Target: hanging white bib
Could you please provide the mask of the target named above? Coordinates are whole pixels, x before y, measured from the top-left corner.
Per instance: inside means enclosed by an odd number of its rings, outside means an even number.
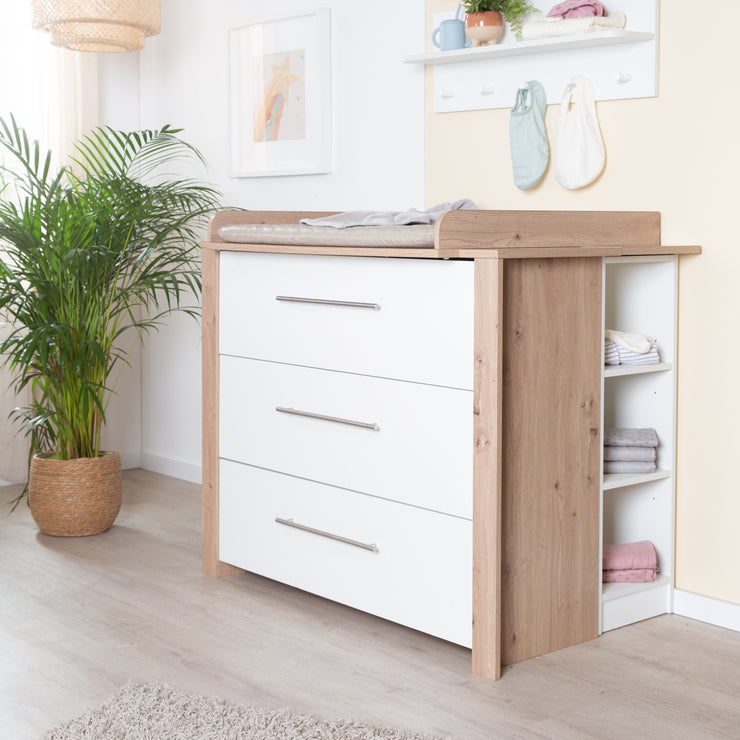
[[[583,76],[576,76],[566,88],[561,103],[558,124],[556,152],[556,178],[563,187],[570,189],[579,189],[593,182],[603,170],[605,162],[605,151],[597,118],[593,90],[590,80]]]

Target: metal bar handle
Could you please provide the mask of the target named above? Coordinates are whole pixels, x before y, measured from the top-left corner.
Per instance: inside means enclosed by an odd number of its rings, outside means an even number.
[[[287,519],[276,517],[274,521],[280,524],[311,533],[341,542],[363,549],[378,553],[379,549],[375,543],[365,543],[361,542],[322,530],[316,529],[296,522],[292,519]]]
[[[281,301],[318,304],[340,306],[360,308],[367,308],[375,310],[380,310],[379,303],[346,301],[302,297],[290,296],[279,296],[275,297],[277,301]]]
[[[344,424],[372,430],[379,431],[381,427],[376,423],[371,423],[336,417],[296,409],[288,407],[281,407],[279,406],[274,409],[278,412],[301,416],[321,420]]]

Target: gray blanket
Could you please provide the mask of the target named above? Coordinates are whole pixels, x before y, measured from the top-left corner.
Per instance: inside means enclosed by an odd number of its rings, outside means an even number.
[[[427,224],[434,224],[443,213],[452,210],[477,210],[477,206],[470,200],[463,199],[454,202],[442,203],[424,211],[411,208],[401,212],[383,211],[349,211],[330,216],[313,219],[303,219],[299,222],[303,225],[316,226],[326,226],[336,228],[345,228],[357,226],[377,226]]]
[[[651,428],[615,428],[604,431],[604,446],[656,447],[658,446],[659,440],[656,431]]]

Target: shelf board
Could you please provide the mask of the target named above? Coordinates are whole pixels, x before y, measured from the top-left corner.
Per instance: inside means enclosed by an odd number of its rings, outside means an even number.
[[[603,490],[606,491],[644,483],[668,478],[672,476],[672,471],[664,469],[659,469],[654,472],[638,474],[631,473],[625,474],[604,474],[603,479]]]
[[[623,30],[606,31],[527,41],[520,41],[491,46],[463,49],[410,56],[403,60],[407,63],[432,65],[472,61],[565,50],[582,49],[655,40],[655,33]]]
[[[604,378],[625,376],[668,371],[673,368],[673,363],[661,362],[650,365],[608,365],[604,366]]]
[[[655,581],[648,583],[602,583],[602,602],[628,597],[643,592],[666,587],[671,585],[671,577],[667,575],[660,575]]]

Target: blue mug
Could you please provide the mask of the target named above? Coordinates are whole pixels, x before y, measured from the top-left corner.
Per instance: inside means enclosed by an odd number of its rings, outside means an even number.
[[[441,21],[440,26],[435,29],[432,35],[432,43],[443,51],[447,51],[469,47],[472,42],[465,37],[465,25],[463,21],[458,19],[449,19]]]

